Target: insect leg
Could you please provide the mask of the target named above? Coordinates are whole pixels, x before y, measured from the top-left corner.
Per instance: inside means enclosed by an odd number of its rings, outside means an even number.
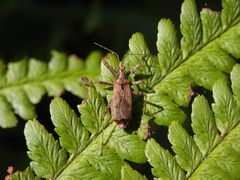
[[[87,86],[91,85],[90,84],[90,83],[87,77],[83,76],[82,75],[81,80],[82,80],[84,85]]]
[[[140,84],[144,84],[144,82],[140,80],[139,81],[131,82],[131,84],[136,85]]]
[[[135,67],[130,70],[129,75],[129,76],[133,74],[135,74],[135,73],[141,65],[142,64],[137,64]]]
[[[143,82],[145,81],[138,80],[140,81],[131,82],[132,85],[137,85],[142,84],[147,85]],[[134,91],[131,93],[138,95],[140,95],[145,96],[146,94],[146,92],[134,92]]]
[[[113,83],[111,83],[104,81],[94,81],[97,83],[106,85],[111,86],[113,86]]]

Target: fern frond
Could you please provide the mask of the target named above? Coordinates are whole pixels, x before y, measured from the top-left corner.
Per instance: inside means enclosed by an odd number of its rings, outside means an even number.
[[[133,179],[136,180],[146,180],[148,179],[144,176],[140,174],[136,171],[131,168],[131,167],[127,165],[123,165],[125,166],[122,166],[122,170],[121,172],[122,178],[120,179],[125,180]]]
[[[229,132],[232,128],[236,126],[236,125],[239,121],[240,117],[240,112],[236,102],[230,90],[227,85],[227,82],[223,80],[219,80],[214,84],[213,89],[213,95],[215,102],[212,106],[215,116],[216,120],[216,124],[219,130],[222,134],[222,136],[223,136]]]
[[[55,98],[52,102],[50,106],[51,120],[52,118],[53,124],[56,126],[55,131],[59,134],[60,138],[60,142],[61,146],[67,150],[70,154],[72,154],[78,150],[78,149],[83,148],[86,144],[89,138],[89,136],[88,132],[85,127],[82,126],[79,119],[76,114],[69,106],[65,101],[60,98]],[[65,130],[68,129],[68,131]]]
[[[219,139],[218,132],[213,113],[211,110],[209,105],[206,99],[202,96],[198,96],[195,100],[192,105],[192,111],[195,113],[192,113],[192,126],[194,133],[195,131],[194,139],[199,148],[199,149],[204,156],[206,154],[213,149],[210,149],[215,146]]]
[[[36,179],[36,180],[39,178],[36,178],[34,173],[32,169],[30,168],[28,168],[23,172],[18,171],[14,173],[11,177],[11,180],[20,180],[18,179],[23,180],[27,180]]]
[[[215,12],[209,9],[204,8],[199,17],[194,0],[185,0],[182,6],[181,19],[181,31],[183,36],[179,45],[176,34],[176,30],[170,20],[162,19],[158,25],[157,47],[158,53],[157,57],[150,54],[143,36],[139,32],[133,35],[129,42],[130,54],[137,54],[125,59],[125,64],[129,66],[133,67],[140,63],[144,65],[136,72],[135,79],[144,81],[144,85],[140,85],[140,88],[147,91],[146,105],[143,111],[154,118],[155,122],[160,125],[170,125],[173,120],[184,121],[186,117],[181,107],[187,107],[193,94],[192,87],[196,86],[200,86],[211,91],[215,81],[219,79],[227,79],[227,74],[230,73],[237,60],[240,56],[240,40],[239,35],[240,23],[239,0],[226,1],[222,1],[223,8],[222,12]],[[174,102],[175,108],[170,104]],[[148,125],[145,122],[145,127]]]
[[[190,54],[191,54],[199,48],[202,44],[202,34],[201,23],[200,18],[197,11],[196,5],[194,0],[185,0],[182,5],[181,14],[180,19],[181,23],[180,27],[183,37],[181,40],[181,47],[183,58],[185,58]]]
[[[56,98],[50,106],[52,120],[55,126],[56,133],[60,136],[59,143],[35,120],[27,122],[25,132],[31,161],[30,166],[38,177],[51,177],[55,179],[92,179],[96,177],[100,179],[117,179],[129,177],[145,178],[128,167],[126,160],[138,163],[145,163],[147,159],[153,168],[152,172],[155,177],[170,179],[198,179],[203,178],[236,179],[240,177],[238,170],[239,166],[239,131],[239,78],[240,70],[239,65],[234,66],[236,63],[236,59],[240,57],[240,21],[239,0],[222,0],[223,9],[220,14],[204,8],[199,17],[194,0],[185,0],[182,7],[181,20],[181,31],[183,36],[179,43],[172,23],[165,19],[160,21],[158,26],[157,55],[152,55],[142,34],[137,33],[132,36],[129,42],[129,51],[124,58],[124,63],[127,71],[136,66],[140,65],[135,74],[130,77],[131,80],[141,80],[145,83],[132,87],[137,91],[146,91],[147,95],[143,98],[144,102],[134,97],[133,102],[133,122],[139,121],[140,126],[135,132],[129,133],[117,127],[111,120],[107,104],[99,92],[103,90],[106,95],[111,96],[111,91],[106,91],[96,85],[92,84],[88,87],[88,96],[78,108],[81,114],[79,118],[62,99]],[[174,156],[159,146],[154,140],[150,140],[146,143],[142,140],[148,132],[148,123],[151,118],[159,125],[170,125],[168,137],[173,146]],[[192,95],[192,86],[200,86],[213,92],[214,103],[211,109],[204,97],[200,96],[195,99],[192,106],[192,121],[193,137],[180,125],[187,117],[182,109],[188,106]],[[101,70],[103,79],[109,82],[116,81],[107,68],[102,65]],[[119,62],[114,55],[109,55],[109,62],[116,70]],[[231,76],[233,95],[227,85],[228,75],[232,71]],[[57,68],[51,66],[53,74],[58,73],[63,69],[64,63]],[[49,90],[61,89],[57,80]],[[16,77],[11,75],[12,82],[16,81]],[[47,164],[45,168],[45,162],[50,162],[51,166]]]
[[[29,148],[28,154],[31,161],[30,165],[38,177],[44,178],[63,179],[75,179],[80,177],[83,179],[90,179],[97,176],[100,179],[119,179],[121,176],[121,167],[125,164],[124,159],[138,163],[142,163],[146,162],[146,157],[144,151],[146,143],[143,141],[136,135],[128,133],[119,128],[115,130],[116,126],[110,122],[110,116],[106,114],[104,116],[105,105],[103,99],[92,85],[89,89],[88,97],[79,107],[80,117],[78,117],[65,101],[58,97],[51,102],[50,109],[51,116],[53,123],[56,127],[55,130],[59,137],[60,147],[57,141],[53,139],[52,135],[48,134],[44,127],[36,120],[26,122],[25,135],[27,142],[28,150]]]
[[[231,83],[232,90],[234,94],[234,98],[235,98],[238,105],[240,108],[240,83],[239,85],[240,80],[240,76],[239,71],[240,73],[240,65],[238,64],[236,65],[235,65],[231,73],[231,75],[232,85]]]
[[[147,143],[145,153],[146,151],[146,155],[148,158],[149,163],[153,166],[152,170],[152,174],[156,177],[160,177],[164,179],[184,179],[185,175],[183,170],[179,167],[175,158],[166,150],[159,145],[154,139],[150,139]]]
[[[59,168],[63,166],[67,159],[67,155],[65,150],[60,148],[59,143],[55,141],[52,135],[47,133],[46,129],[36,120],[32,120],[34,121],[28,121],[28,123],[27,123],[24,131],[26,138],[27,145],[29,150],[28,152],[28,156],[33,160],[30,164],[32,168],[38,176],[45,178],[49,178],[53,177],[54,176],[51,176],[57,172]]]
[[[150,163],[153,167],[152,171],[154,176],[161,178],[166,178],[179,177],[176,179],[239,179],[240,175],[238,170],[240,157],[240,112],[240,108],[236,102],[239,95],[232,95],[227,85],[226,81],[221,79],[215,82],[213,86],[213,94],[214,102],[212,105],[213,112],[210,108],[206,99],[202,96],[198,96],[194,101],[192,107],[192,126],[194,134],[194,138],[191,137],[181,126],[178,122],[173,122],[169,128],[169,139],[176,154],[174,158],[153,140],[149,140],[146,147],[146,154]],[[234,79],[235,75],[240,75],[239,65],[235,65],[231,74],[232,84],[238,84],[240,83],[239,79]],[[182,175],[182,169],[187,172],[185,176]]]
[[[0,90],[0,112],[1,110],[0,127],[4,128],[16,126],[17,122],[17,119],[14,114],[15,113],[24,119],[33,119],[35,116],[35,108],[33,104],[37,104],[41,99],[46,92],[49,96],[59,96],[63,91],[65,89],[78,96],[85,97],[86,93],[86,89],[80,80],[80,76],[85,75],[96,77],[100,72],[95,70],[99,68],[101,54],[97,52],[93,52],[86,60],[86,62],[83,62],[75,56],[70,56],[68,57],[64,54],[53,50],[51,61],[47,63],[41,61],[33,58],[23,60],[9,63],[5,71],[2,70],[0,76],[1,81]]]

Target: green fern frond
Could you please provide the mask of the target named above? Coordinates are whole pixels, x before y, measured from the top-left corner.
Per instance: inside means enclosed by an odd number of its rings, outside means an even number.
[[[25,133],[26,141],[27,145],[29,149],[28,154],[29,158],[33,160],[30,164],[30,165],[37,175],[44,178],[48,178],[50,177],[57,172],[59,168],[63,166],[67,159],[67,155],[65,149],[61,149],[59,143],[55,140],[54,139],[52,135],[48,133],[44,127],[36,120],[32,120],[34,121],[29,121],[26,125],[24,133]]]
[[[135,67],[139,62],[143,64],[135,76],[136,81],[140,79],[144,81],[144,85],[140,86],[142,90],[145,89],[148,93],[144,110],[147,114],[153,117],[155,122],[160,125],[170,125],[173,120],[184,121],[186,117],[181,107],[187,107],[191,101],[192,91],[192,87],[196,86],[200,86],[211,91],[215,81],[219,79],[227,79],[227,75],[232,69],[237,60],[240,56],[240,35],[240,25],[239,0],[231,1],[222,1],[223,9],[221,13],[215,12],[208,9],[203,9],[199,17],[194,0],[185,0],[182,6],[181,19],[181,31],[183,36],[179,46],[177,38],[176,31],[170,20],[162,19],[158,25],[158,35],[157,44],[158,56],[151,55],[141,34],[137,33],[133,35],[129,42],[130,54],[136,54],[135,56],[131,56],[125,60],[127,66]],[[145,127],[148,125],[145,122]]]
[[[202,96],[195,97],[192,107],[192,128],[194,133],[194,137],[191,137],[181,126],[178,122],[172,122],[169,128],[169,132],[168,136],[176,155],[174,157],[157,144],[155,140],[148,140],[146,148],[146,153],[149,162],[153,167],[152,172],[155,177],[174,179],[239,179],[240,175],[238,169],[239,169],[240,151],[240,125],[240,108],[237,104],[238,95],[232,94],[225,80],[221,79],[214,83],[213,90],[214,103],[212,105],[213,112],[208,104],[207,100]],[[240,77],[240,66],[238,64],[234,66],[231,76],[232,84],[236,84],[240,85],[240,81],[236,77]],[[183,170],[188,173],[183,174]]]
[[[131,167],[127,165],[123,165],[125,166],[122,166],[122,172],[121,170],[122,180],[127,180],[131,179],[138,180],[146,180],[148,179],[144,176],[140,174],[136,171],[131,168]]]
[[[60,142],[61,146],[67,150],[71,154],[75,152],[79,149],[84,147],[86,144],[89,138],[89,136],[88,132],[85,127],[83,127],[80,121],[75,112],[71,109],[67,103],[60,98],[55,98],[50,105],[50,109],[51,117],[52,121],[55,126],[55,130],[58,134],[60,137]],[[65,130],[68,129],[68,131]]]
[[[139,69],[128,79],[133,80],[142,80],[143,84],[132,87],[137,91],[144,91],[148,94],[143,98],[144,102],[134,97],[133,102],[133,122],[139,121],[140,126],[136,127],[136,132],[129,133],[119,128],[112,122],[106,101],[101,95],[100,91],[108,95],[106,99],[109,103],[111,93],[100,86],[92,84],[88,87],[88,96],[78,108],[81,114],[79,118],[62,99],[58,98],[52,101],[50,108],[51,116],[56,132],[59,136],[59,142],[52,137],[38,121],[27,121],[25,129],[25,134],[29,151],[28,154],[31,160],[30,165],[37,177],[45,177],[55,179],[126,179],[132,177],[146,179],[142,175],[131,169],[125,160],[143,164],[147,160],[153,168],[152,172],[154,177],[166,179],[207,179],[211,178],[226,179],[236,179],[240,177],[238,170],[239,166],[239,135],[239,107],[240,101],[239,86],[240,66],[236,65],[237,58],[240,58],[240,0],[222,0],[223,9],[220,14],[204,8],[199,17],[194,0],[185,0],[182,6],[181,19],[181,31],[183,36],[179,43],[176,35],[176,31],[170,20],[162,19],[158,25],[157,46],[158,54],[152,55],[142,34],[137,33],[132,36],[129,42],[129,50],[123,60],[127,71],[140,64]],[[153,140],[148,140],[147,145],[142,139],[146,138],[150,118],[160,125],[169,125],[169,139],[172,144],[172,148],[176,155],[172,155]],[[180,125],[187,117],[182,109],[188,106],[192,95],[192,86],[200,86],[213,92],[214,103],[211,110],[206,99],[202,96],[198,96],[194,101],[192,107],[192,128],[194,133],[193,137]],[[110,82],[116,81],[107,68],[102,65],[101,70],[103,80]],[[117,70],[119,61],[114,55],[109,55],[109,64]],[[228,75],[231,71],[231,78],[233,95],[227,85]],[[63,65],[52,71],[57,72],[61,70]]]
[[[121,129],[114,129],[116,128],[114,124],[109,124],[109,115],[108,118],[108,123],[102,124],[101,121],[103,110],[99,114],[99,109],[104,110],[105,108],[102,97],[97,92],[94,87],[90,87],[88,98],[78,107],[82,115],[78,118],[76,115],[66,102],[59,97],[54,99],[51,103],[50,110],[53,123],[56,127],[55,130],[59,137],[60,144],[50,135],[38,121],[27,121],[25,129],[25,135],[27,142],[28,150],[28,155],[31,160],[30,166],[38,177],[44,178],[63,179],[75,179],[80,177],[83,179],[90,179],[97,176],[100,179],[119,179],[121,176],[121,167],[125,164],[124,159],[138,163],[142,163],[146,162],[146,159],[144,151],[145,147],[145,142],[140,139],[137,135],[129,134]],[[92,123],[86,124],[85,117],[87,119],[91,118]],[[66,157],[66,153],[68,153],[68,160]],[[100,126],[95,126],[96,123]],[[137,175],[136,173],[132,172],[133,174]],[[104,131],[102,129],[106,127]]]
[[[35,109],[33,104],[37,104],[41,99],[46,92],[49,96],[60,96],[64,89],[74,94],[83,98],[87,93],[85,88],[80,80],[80,76],[85,75],[95,77],[100,73],[95,69],[99,69],[99,65],[101,54],[97,52],[93,52],[86,60],[86,62],[83,62],[75,56],[71,56],[67,57],[65,54],[54,51],[52,53],[52,57],[49,63],[46,63],[36,59],[32,58],[9,63],[6,69],[2,69],[0,76],[1,81],[0,90],[0,111],[1,115],[0,122],[0,127],[6,128],[16,126],[17,122],[17,119],[14,114],[15,113],[23,119],[33,119],[35,116]]]
[[[33,179],[38,180],[38,179],[40,180],[40,178],[35,177],[35,175],[32,169],[31,168],[27,168],[24,172],[18,172],[14,173],[11,177],[11,180],[20,180],[18,179],[25,180],[31,180]]]

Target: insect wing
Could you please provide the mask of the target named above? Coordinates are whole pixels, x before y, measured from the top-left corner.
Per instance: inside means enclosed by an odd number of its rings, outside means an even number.
[[[112,119],[115,121],[121,120],[120,112],[120,108],[122,96],[121,97],[122,92],[121,85],[120,85],[116,83],[114,84],[113,93],[111,105],[112,117]]]
[[[129,85],[125,85],[123,91],[121,100],[120,105],[120,113],[122,118],[128,120],[130,120],[131,116],[132,100],[132,96],[131,92],[130,87]]]
[[[129,119],[131,116],[132,97],[131,90],[129,85],[124,85],[123,89],[122,90],[122,86],[116,83],[115,82],[113,92],[111,108],[112,112],[112,119],[116,121],[125,120],[129,120]]]

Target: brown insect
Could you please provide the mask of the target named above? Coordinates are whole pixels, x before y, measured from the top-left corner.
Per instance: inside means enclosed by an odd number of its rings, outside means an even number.
[[[132,93],[140,95],[145,95],[145,93],[143,92],[133,92],[131,89],[131,84],[140,84],[143,82],[139,81],[133,82],[129,82],[125,74],[125,67],[122,61],[119,62],[119,66],[118,71],[114,70],[112,66],[109,65],[105,59],[104,58],[103,63],[108,70],[112,73],[112,75],[116,77],[116,81],[112,84],[107,82],[101,81],[99,83],[111,85],[113,86],[113,91],[112,98],[110,102],[111,113],[112,115],[112,120],[117,124],[119,128],[125,129],[130,121],[132,117]],[[140,65],[140,64],[136,66],[129,72],[129,74],[133,74],[137,70]],[[98,44],[97,45],[99,46],[105,49],[106,49],[116,55],[119,61],[118,55],[114,52]]]
[[[103,62],[104,66],[109,70],[112,75],[116,77],[116,82],[115,80],[114,84],[108,82],[102,81],[98,81],[98,83],[104,84],[108,85],[113,86],[113,92],[112,97],[108,106],[107,107],[111,106],[110,107],[112,116],[112,120],[116,123],[119,128],[124,129],[126,128],[132,117],[132,93],[140,95],[145,95],[145,93],[143,92],[133,92],[131,89],[131,84],[140,84],[143,82],[139,81],[133,82],[129,82],[126,76],[125,71],[125,67],[122,61],[119,62],[119,67],[117,72],[107,61],[104,57]],[[116,55],[118,60],[119,60],[117,53],[103,46],[96,43],[95,44],[107,50]],[[136,66],[129,72],[129,75],[135,73],[138,68],[140,64]],[[84,84],[88,85],[86,78],[82,78]]]
[[[132,108],[132,94],[130,86],[130,83],[127,78],[126,80],[125,73],[125,68],[123,63],[121,62],[120,61],[119,67],[119,71],[117,75],[117,79],[113,87],[113,93],[110,107],[111,107],[112,116],[112,120],[115,121],[119,128],[125,129],[128,123],[131,119],[132,113],[131,114]]]

